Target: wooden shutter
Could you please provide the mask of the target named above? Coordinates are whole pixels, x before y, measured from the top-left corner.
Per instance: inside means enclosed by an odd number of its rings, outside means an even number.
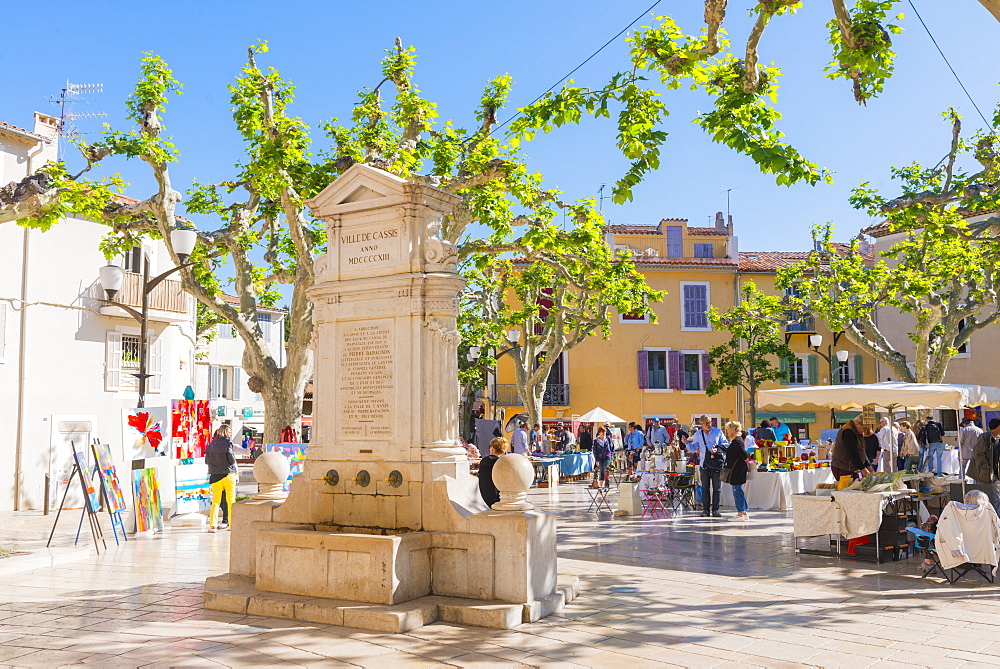
[[[707,287],[703,285],[685,285],[683,288],[682,303],[683,301],[684,327],[704,328],[708,326],[706,313],[708,308],[707,299]]]
[[[814,355],[810,355],[808,358],[808,383],[813,386],[818,385],[818,356]]]
[[[780,365],[781,383],[787,385],[789,382],[789,361],[785,358],[781,358],[779,365]]]
[[[233,367],[233,377],[232,382],[233,386],[232,393],[232,400],[240,400],[241,375],[241,371],[242,371],[240,367]]]
[[[709,356],[707,353],[701,355],[701,359],[702,385],[701,389],[705,391],[711,379],[711,367],[709,363]]]
[[[642,350],[638,352],[637,358],[638,376],[638,387],[641,389],[645,389],[649,388],[648,359],[648,351]]]
[[[864,384],[863,377],[863,357],[860,355],[854,355],[854,384]]]
[[[839,361],[835,361],[832,366],[832,377],[830,381],[831,385],[840,385],[840,368],[841,364]]]
[[[6,338],[6,326],[7,304],[4,302],[0,302],[0,363],[5,362]]]
[[[667,257],[683,257],[683,234],[681,226],[667,226]]]
[[[149,379],[149,392],[162,392],[162,372],[163,368],[162,359],[162,343],[160,337],[156,337],[150,344],[149,359],[149,373],[152,375]]]
[[[209,365],[208,374],[208,399],[216,399],[218,390],[219,381],[218,376],[219,368],[214,365]]]
[[[675,351],[669,351],[667,355],[668,367],[668,385],[670,389],[683,390],[684,386],[683,380],[684,374],[683,363],[684,359],[682,353]]]
[[[121,386],[122,336],[120,332],[114,331],[108,331],[106,334],[106,356],[105,391],[119,391]]]

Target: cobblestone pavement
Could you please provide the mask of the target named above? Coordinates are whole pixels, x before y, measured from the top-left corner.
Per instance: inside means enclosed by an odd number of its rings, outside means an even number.
[[[694,666],[946,667],[1000,665],[1000,586],[965,578],[955,586],[918,576],[919,557],[886,566],[793,554],[790,513],[756,513],[749,524],[687,516],[660,520],[617,519],[584,511],[590,500],[581,484],[531,492],[532,502],[559,512],[560,572],[580,575],[583,591],[560,615],[507,632],[437,623],[407,634],[369,633],[352,629],[206,611],[200,607],[204,577],[226,571],[229,534],[174,528],[155,538],[133,540],[87,561],[0,577],[0,666],[56,666],[97,663],[110,667],[270,666],[275,665],[393,667],[424,666],[578,666],[595,667]],[[0,545],[44,546],[51,519],[21,514],[0,515]],[[64,545],[72,539],[64,530],[58,538]]]

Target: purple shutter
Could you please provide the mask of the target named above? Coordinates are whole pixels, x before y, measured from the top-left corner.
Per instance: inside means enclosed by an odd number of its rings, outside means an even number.
[[[707,287],[703,285],[684,285],[682,298],[684,317],[684,323],[685,327],[707,327],[708,323],[706,313],[708,308],[707,299]]]
[[[683,390],[684,386],[683,381],[683,354],[676,351],[669,351],[667,356],[668,360],[668,368],[669,388],[679,390]]]
[[[706,389],[709,382],[711,378],[711,369],[709,363],[709,358],[708,354],[702,354],[702,390]]]
[[[683,257],[683,232],[681,226],[667,226],[667,257]]]
[[[645,389],[649,388],[648,352],[643,350],[638,352],[638,358],[637,362],[638,366],[638,385],[640,389]]]

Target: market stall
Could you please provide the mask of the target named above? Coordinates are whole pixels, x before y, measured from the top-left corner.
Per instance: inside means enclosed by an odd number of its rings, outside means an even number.
[[[817,468],[792,471],[758,472],[753,473],[743,488],[750,509],[771,510],[786,510],[791,508],[792,495],[814,490],[819,483],[832,483],[834,479],[830,467],[817,467]],[[734,506],[732,486],[723,485],[721,500],[722,506]]]
[[[561,476],[577,476],[592,472],[594,467],[594,459],[592,454],[588,452],[569,452],[567,453],[554,453],[545,457],[554,460],[559,466]]]

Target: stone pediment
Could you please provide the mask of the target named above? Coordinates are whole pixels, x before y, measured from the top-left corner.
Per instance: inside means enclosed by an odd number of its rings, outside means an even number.
[[[389,206],[398,203],[404,195],[406,180],[383,170],[360,164],[355,164],[313,198],[305,202],[317,217],[385,206]]]

